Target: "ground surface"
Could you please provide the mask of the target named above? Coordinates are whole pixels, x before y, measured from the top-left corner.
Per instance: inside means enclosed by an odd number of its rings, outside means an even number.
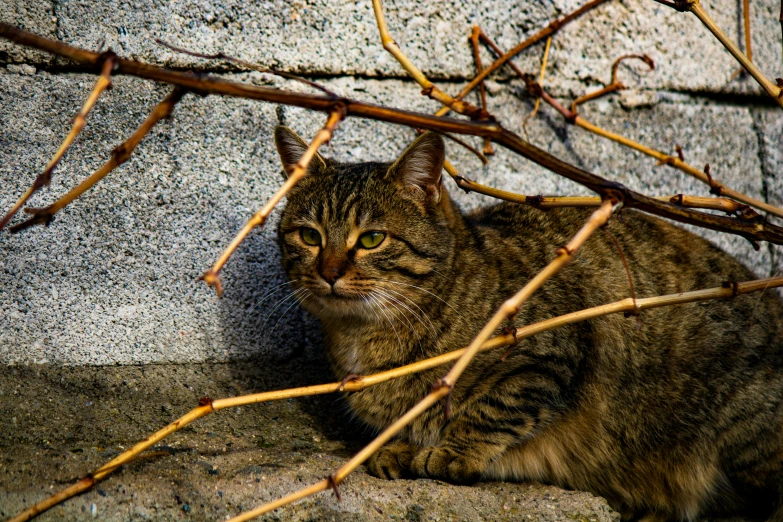
[[[0,368],[0,490],[0,519],[4,520],[54,492],[73,483],[139,440],[185,413],[202,396],[221,397],[289,386],[329,382],[327,372],[301,372],[302,358],[241,364],[159,365],[112,367],[66,367],[40,366]],[[335,395],[308,399],[290,400],[225,410],[194,423],[156,445],[147,457],[116,471],[91,491],[47,512],[39,520],[223,520],[322,479],[342,464],[367,441],[368,434],[343,416],[341,402]],[[431,480],[388,482],[371,477],[360,467],[341,487],[342,502],[337,502],[332,493],[324,493],[266,516],[266,520],[408,520],[477,521],[484,520],[605,521],[620,520],[603,500],[582,492],[571,492],[536,484],[483,483],[473,487],[457,487]]]

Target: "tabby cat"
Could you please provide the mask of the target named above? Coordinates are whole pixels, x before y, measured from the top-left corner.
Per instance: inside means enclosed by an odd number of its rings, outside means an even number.
[[[442,404],[421,416],[368,462],[370,473],[388,479],[426,477],[462,484],[480,480],[536,480],[604,496],[624,519],[691,520],[705,513],[764,506],[763,515],[783,522],[783,304],[774,292],[644,311],[639,319],[610,315],[523,339],[504,361],[496,351],[479,355],[453,389],[451,417],[446,421]],[[538,272],[584,223],[590,211],[575,209],[541,210],[505,202],[464,215],[451,200],[441,180],[445,144],[437,134],[424,133],[393,163],[343,164],[315,155],[307,176],[291,191],[278,228],[283,264],[306,309],[322,321],[329,361],[338,377],[372,374],[466,346],[500,305]],[[626,210],[609,225],[629,263],[637,296],[645,297],[719,286],[725,281],[753,280],[753,274],[712,244],[666,222]],[[512,324],[520,326],[629,297],[629,281],[612,237],[600,231],[590,238],[571,264],[550,280],[522,308]],[[447,369],[438,368],[346,395],[350,407],[361,420],[380,431],[425,396]],[[307,146],[292,130],[278,126],[274,136],[286,173],[290,171]]]

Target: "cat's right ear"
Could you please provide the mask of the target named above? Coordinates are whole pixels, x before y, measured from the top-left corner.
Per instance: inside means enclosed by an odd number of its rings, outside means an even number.
[[[442,137],[438,134],[431,132],[425,132],[417,138],[394,164],[390,167],[387,175],[397,183],[406,197],[428,205],[433,205],[439,203],[441,196],[441,178],[443,166],[445,159],[445,147]]]
[[[277,126],[274,133],[275,143],[283,165],[285,179],[289,176],[294,167],[304,154],[309,145],[297,134],[289,128],[284,126]],[[322,171],[326,167],[326,163],[323,157],[316,152],[310,162],[308,169],[308,173],[312,173]]]

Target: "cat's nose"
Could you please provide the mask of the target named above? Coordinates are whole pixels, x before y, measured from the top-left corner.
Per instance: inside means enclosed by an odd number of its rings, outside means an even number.
[[[319,272],[322,278],[328,283],[333,286],[337,280],[345,274],[345,264],[342,260],[331,258],[325,258],[322,263]]]
[[[344,271],[341,270],[337,267],[325,267],[320,271],[321,276],[325,281],[331,285],[334,285],[337,280],[344,275]]]

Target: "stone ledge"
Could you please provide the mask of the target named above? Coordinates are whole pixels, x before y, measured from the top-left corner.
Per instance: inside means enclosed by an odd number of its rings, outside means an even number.
[[[0,367],[0,513],[3,519],[71,484],[114,457],[118,453],[191,409],[201,395],[220,397],[326,381],[330,376],[311,371],[324,366],[325,360],[304,358],[285,361],[253,361],[229,365],[152,365],[141,367],[89,367],[67,368],[51,366]],[[124,466],[92,490],[55,508],[35,520],[79,521],[94,518],[108,522],[134,520],[223,520],[325,478],[368,441],[368,433],[341,416],[342,406],[331,396],[262,404],[222,411],[200,420],[156,445],[149,457]],[[537,484],[481,483],[474,487],[459,487],[432,480],[383,481],[367,475],[362,466],[340,488],[343,501],[337,502],[331,493],[322,493],[269,515],[261,520],[330,520],[353,521],[409,520],[516,520],[618,522],[619,518],[600,497]]]

